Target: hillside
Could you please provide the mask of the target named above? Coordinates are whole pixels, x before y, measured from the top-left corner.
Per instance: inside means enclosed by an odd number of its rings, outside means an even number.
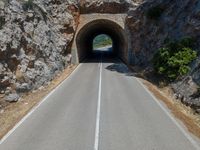
[[[102,47],[110,45],[112,45],[112,41],[111,38],[106,35],[100,35],[96,37],[95,38],[93,42],[93,47],[96,48]]]

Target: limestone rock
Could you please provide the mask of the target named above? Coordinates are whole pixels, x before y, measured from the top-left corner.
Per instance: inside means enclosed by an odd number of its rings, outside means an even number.
[[[5,100],[8,102],[17,102],[19,100],[20,96],[18,94],[14,93],[10,94],[9,95],[5,97]]]
[[[199,28],[200,23],[199,18],[200,5],[200,1],[196,0],[191,1],[189,0],[178,1],[164,0],[149,0],[145,1],[141,1],[138,5],[135,5],[129,9],[128,14],[126,21],[127,28],[130,38],[131,48],[133,57],[132,58],[132,64],[137,65],[144,66],[148,66],[151,60],[157,49],[161,47],[164,42],[166,38],[175,39],[179,39],[186,36],[189,36],[197,39],[197,47],[200,47]],[[146,14],[147,14],[148,10],[155,7],[159,7],[164,11],[160,13],[160,17],[156,20],[148,18]]]
[[[32,88],[30,84],[26,83],[21,83],[23,84],[18,84],[17,88],[16,86],[16,90],[18,93],[22,93],[30,91]]]
[[[81,0],[79,6],[80,4],[80,12],[84,14],[85,13],[126,13],[131,5],[132,5],[132,1],[130,0],[108,0],[110,1],[106,0]]]
[[[184,0],[180,1],[164,0],[149,0],[145,1],[141,1],[129,9],[127,18],[126,19],[127,32],[130,39],[129,44],[130,42],[131,56],[131,64],[145,68],[151,66],[151,61],[154,55],[159,48],[163,45],[164,41],[168,38],[173,40],[180,39],[184,37],[193,37],[196,41],[196,46],[195,48],[199,54],[200,48],[200,39],[199,35],[200,29],[200,0]],[[178,100],[179,98],[182,102],[191,107],[195,110],[200,110],[200,95],[199,91],[200,81],[200,57],[191,64],[191,69],[188,75],[179,80],[175,82],[171,85],[174,91]],[[149,18],[147,17],[147,13],[149,9],[157,7],[163,9],[159,17],[155,19]]]
[[[34,0],[30,2],[25,1],[11,0],[8,1],[4,0],[0,0],[0,91],[6,91],[6,87],[16,87],[16,89],[11,89],[20,92],[26,92],[32,89],[36,89],[46,83],[53,79],[56,74],[56,70],[61,70],[65,67],[62,59],[65,55],[67,49],[72,39],[76,29],[78,9],[70,9],[73,8],[77,8],[77,0],[70,0],[66,1],[60,0],[55,1],[53,0],[47,0],[43,1],[39,0]],[[70,32],[68,31],[69,27],[74,29]],[[12,98],[17,95],[11,95]]]

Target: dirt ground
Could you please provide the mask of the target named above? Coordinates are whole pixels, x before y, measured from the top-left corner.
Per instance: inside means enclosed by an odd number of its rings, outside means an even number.
[[[192,133],[194,135],[200,138],[200,115],[195,113],[191,108],[186,106],[180,102],[181,101],[175,99],[173,96],[173,92],[171,88],[167,86],[168,87],[163,88],[159,88],[148,81],[143,79],[140,79],[146,86],[154,95],[158,100],[160,100],[165,103],[167,107],[171,110],[172,114],[178,119],[182,121],[185,126],[187,127],[188,131]]]
[[[19,101],[15,103],[11,103],[5,102],[5,100],[3,98],[4,95],[0,95],[0,139],[10,130],[34,107],[51,91],[55,88],[65,79],[70,75],[77,66],[74,65],[67,68],[61,73],[55,77],[55,79],[47,86],[36,91],[28,93],[22,96],[22,97]]]

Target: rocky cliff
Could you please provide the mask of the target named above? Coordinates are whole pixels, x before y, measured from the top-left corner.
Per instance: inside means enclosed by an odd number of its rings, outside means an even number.
[[[151,60],[155,53],[164,43],[166,39],[178,40],[184,37],[190,37],[195,39],[195,49],[199,55],[200,49],[200,0],[184,0],[180,1],[168,0],[151,0],[147,1],[144,1],[140,4],[136,6],[131,8],[128,12],[128,16],[126,22],[131,38],[131,48],[133,51],[133,57],[132,64],[145,67],[149,67],[149,64],[151,64]],[[175,82],[171,84],[176,94],[176,97],[180,99],[185,103],[190,106],[194,108],[195,110],[200,111],[200,94],[199,90],[200,80],[200,58],[198,54],[198,58],[191,64],[191,69],[189,74],[180,80]],[[148,16],[149,11],[151,11],[151,17]]]
[[[109,13],[113,14],[116,13],[126,13],[129,9],[132,3],[132,1],[130,0],[108,0],[110,1],[106,0],[80,0],[79,3],[80,11],[82,14],[87,13]]]
[[[76,1],[68,0],[67,1],[63,0],[27,0],[29,1],[21,0],[22,1],[14,0],[1,0],[0,3],[0,92],[8,95],[7,100],[17,100],[18,96],[17,94],[13,94],[13,92],[21,93],[36,89],[52,80],[57,73],[62,70],[67,65],[65,59],[69,49],[77,25],[78,13],[77,5]]]
[[[149,0],[142,3],[134,7],[129,9],[127,18],[126,23],[131,35],[131,41],[133,52],[134,60],[133,64],[146,65],[151,60],[153,55],[155,54],[155,50],[162,46],[164,42],[167,38],[174,39],[179,39],[183,37],[192,37],[197,40],[196,43],[196,47],[199,48],[200,44],[199,45],[200,38],[199,40],[200,20],[199,21],[200,13],[200,1],[196,0],[184,0],[180,1],[166,0]],[[152,8],[154,14],[152,14],[154,18],[150,18],[147,13]]]

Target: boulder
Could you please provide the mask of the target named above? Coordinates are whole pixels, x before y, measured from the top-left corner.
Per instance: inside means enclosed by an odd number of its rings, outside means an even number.
[[[9,95],[5,97],[5,100],[8,102],[17,102],[19,100],[20,96],[16,93],[11,93],[13,94],[9,94]]]
[[[32,88],[30,84],[26,83],[22,83],[22,84],[17,85],[16,90],[18,93],[22,93],[30,91]]]

